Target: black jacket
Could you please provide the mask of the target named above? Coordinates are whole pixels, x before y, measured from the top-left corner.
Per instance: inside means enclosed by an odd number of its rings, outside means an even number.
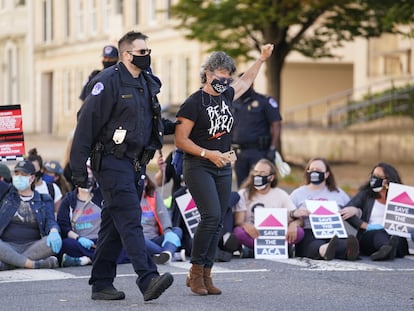
[[[162,147],[164,127],[160,114],[160,106],[156,95],[160,92],[161,81],[148,71],[142,71],[138,78],[133,78],[122,62],[104,70],[91,80],[89,94],[78,113],[78,121],[74,136],[70,159],[70,164],[73,176],[86,176],[86,161],[97,142],[103,143],[105,149],[104,153],[115,153],[124,155],[132,159],[139,159],[145,149],[157,150]],[[121,144],[115,144],[113,137],[117,129],[122,131],[126,130],[126,136]]]

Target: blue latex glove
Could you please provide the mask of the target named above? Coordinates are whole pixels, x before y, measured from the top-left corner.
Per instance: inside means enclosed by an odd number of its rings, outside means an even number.
[[[62,246],[62,240],[59,233],[55,231],[50,231],[50,232],[47,238],[47,246],[51,248],[53,252],[57,254],[60,250]]]
[[[366,228],[366,231],[376,230],[380,230],[385,228],[382,225],[378,224],[368,224]]]
[[[78,241],[82,246],[83,247],[87,249],[90,249],[94,244],[94,242],[93,241],[89,239],[84,237],[80,237],[78,240]]]
[[[173,244],[177,247],[179,247],[181,246],[181,242],[180,239],[177,234],[172,231],[166,231],[168,232],[164,233],[164,239],[162,243],[162,248],[168,242],[169,242]]]

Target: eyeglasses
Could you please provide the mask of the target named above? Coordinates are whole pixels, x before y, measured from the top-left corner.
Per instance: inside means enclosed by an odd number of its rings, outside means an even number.
[[[126,52],[132,55],[132,52],[138,53],[138,54],[143,56],[144,55],[150,55],[151,53],[151,49],[141,49],[137,50],[131,50]]]
[[[227,84],[231,84],[234,80],[231,78],[227,78],[218,76],[214,73],[212,71],[213,76],[218,80],[221,82],[219,83]]]

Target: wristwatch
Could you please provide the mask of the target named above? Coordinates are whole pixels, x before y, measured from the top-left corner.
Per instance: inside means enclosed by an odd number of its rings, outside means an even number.
[[[294,214],[295,210],[292,210],[290,213],[290,217],[295,220],[296,219],[298,219],[298,217],[295,217]]]
[[[200,153],[201,158],[202,157],[205,157],[206,153],[206,150],[203,148]]]

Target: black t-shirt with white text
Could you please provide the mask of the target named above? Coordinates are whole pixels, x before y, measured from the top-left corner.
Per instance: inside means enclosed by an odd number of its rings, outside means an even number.
[[[233,115],[231,111],[234,94],[234,89],[230,86],[228,90],[217,96],[213,96],[205,92],[201,89],[189,96],[185,102],[181,106],[177,113],[177,117],[182,117],[190,120],[194,122],[194,126],[191,131],[189,137],[194,143],[203,148],[211,150],[218,150],[221,152],[226,152],[230,150],[231,144],[231,132],[234,122]]]

